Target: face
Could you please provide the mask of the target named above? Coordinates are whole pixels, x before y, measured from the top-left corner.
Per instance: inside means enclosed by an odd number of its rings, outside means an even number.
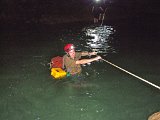
[[[75,50],[73,49],[68,52],[68,53],[73,60],[75,56]]]

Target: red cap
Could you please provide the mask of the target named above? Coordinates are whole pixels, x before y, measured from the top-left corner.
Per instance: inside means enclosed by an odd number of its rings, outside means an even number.
[[[65,52],[69,52],[70,50],[74,49],[74,45],[72,44],[66,44],[64,48],[64,49]]]

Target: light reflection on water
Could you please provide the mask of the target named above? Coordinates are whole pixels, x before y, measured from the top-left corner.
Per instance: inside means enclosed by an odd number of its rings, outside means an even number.
[[[115,42],[112,35],[117,31],[111,26],[99,26],[97,27],[87,27],[82,30],[85,34],[87,36],[86,39],[86,44],[84,45],[85,47],[90,49],[90,50],[100,53],[104,53],[102,54],[107,55],[107,53],[116,53],[117,51],[113,45],[114,44],[111,44]]]

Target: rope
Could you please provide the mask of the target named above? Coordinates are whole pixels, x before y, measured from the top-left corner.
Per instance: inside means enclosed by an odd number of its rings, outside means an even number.
[[[160,90],[160,86],[154,84],[136,75],[118,66],[104,59],[102,59],[102,60],[115,67],[129,74],[134,77],[135,77],[144,82],[145,82],[150,85]]]

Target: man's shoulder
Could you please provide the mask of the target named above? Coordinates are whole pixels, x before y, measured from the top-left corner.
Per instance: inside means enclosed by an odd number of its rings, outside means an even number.
[[[74,52],[77,54],[82,54],[82,52]]]
[[[69,60],[70,59],[69,55],[65,54],[63,57],[64,60]]]

